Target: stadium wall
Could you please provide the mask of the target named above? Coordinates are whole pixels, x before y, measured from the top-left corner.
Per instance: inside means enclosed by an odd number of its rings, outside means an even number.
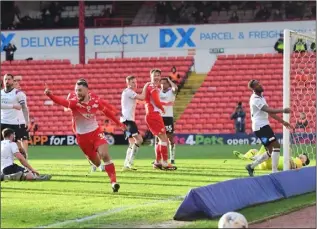
[[[86,59],[98,57],[121,57],[122,52],[127,57],[164,56],[183,56],[195,52],[195,68],[196,72],[208,72],[212,63],[216,58],[218,49],[227,54],[260,53],[274,52],[273,46],[282,31],[286,28],[306,33],[315,31],[316,21],[293,21],[291,22],[275,22],[253,23],[225,24],[186,25],[170,26],[136,27],[106,28],[86,29]],[[25,59],[29,57],[36,59],[58,59],[60,58],[69,59],[74,63],[78,63],[78,48],[79,42],[78,29],[64,29],[60,30],[1,31],[1,51],[6,43],[14,42],[18,49],[15,55],[15,59]],[[1,52],[1,57],[4,58],[4,53]]]
[[[253,134],[246,134],[240,133],[242,134],[175,134],[174,139],[175,144],[180,145],[254,145],[261,144],[260,140]],[[40,136],[34,135],[36,136],[31,136],[30,143],[32,145],[47,145],[51,146],[72,145],[77,145],[77,141],[75,135],[46,135]],[[316,133],[309,133],[305,134],[301,133],[298,134],[294,133],[292,141],[292,145],[296,140],[296,144],[305,144],[308,142],[312,144],[316,143]],[[110,145],[116,144],[117,145],[126,145],[128,142],[123,134],[112,135],[106,134],[106,139]],[[275,135],[281,145],[282,143],[282,134],[280,133]]]

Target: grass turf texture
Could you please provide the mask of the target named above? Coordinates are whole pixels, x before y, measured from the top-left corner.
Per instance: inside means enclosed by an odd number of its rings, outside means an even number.
[[[110,152],[117,168],[118,180],[121,184],[120,193],[112,194],[108,178],[104,172],[96,172],[87,176],[90,166],[78,147],[30,147],[30,163],[42,173],[49,173],[54,176],[50,182],[1,182],[1,227],[36,227],[97,214],[110,210],[115,210],[106,215],[82,222],[70,222],[56,227],[100,227],[108,225],[118,226],[123,225],[133,225],[148,224],[171,220],[181,201],[178,197],[185,196],[190,189],[229,179],[248,176],[244,166],[247,162],[235,158],[231,152],[235,149],[245,153],[251,146],[219,146],[177,146],[177,171],[159,171],[153,170],[150,164],[154,157],[153,148],[147,146],[141,147],[135,163],[139,171],[121,172],[123,161],[125,156],[126,146],[110,146]],[[252,221],[305,204],[315,202],[315,195],[309,194],[292,199],[246,209],[241,212]],[[217,220],[195,222],[190,226],[199,227],[211,227],[216,225]],[[269,173],[267,171],[257,171],[256,175]]]

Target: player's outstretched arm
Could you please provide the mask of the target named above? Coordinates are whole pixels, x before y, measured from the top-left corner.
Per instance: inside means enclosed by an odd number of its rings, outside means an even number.
[[[105,106],[103,106],[103,105],[100,101],[99,107],[98,107],[100,111],[102,111],[104,115],[108,117],[110,119],[118,126],[123,129],[125,129],[125,127],[115,116],[112,112],[107,110]]]
[[[150,82],[149,82],[145,84],[142,90],[142,93],[140,94],[136,94],[134,97],[134,99],[141,101],[144,101],[145,100],[146,92],[147,87],[149,86]]]
[[[71,108],[71,109],[75,107],[76,106],[76,102],[74,101],[68,100],[62,97],[54,95],[52,93],[46,84],[45,85],[45,89],[44,94],[48,96],[52,101],[60,105],[61,105],[66,108]]]
[[[272,113],[269,113],[270,117],[271,117],[276,120],[282,124],[286,127],[290,129],[294,129],[294,127],[289,124],[289,123],[285,121],[277,115]]]
[[[261,110],[266,112],[270,114],[286,113],[290,113],[290,109],[289,108],[279,109],[274,109],[269,107],[265,105],[263,106],[262,106]]]
[[[68,108],[72,109],[74,106],[71,101],[65,99],[65,98],[51,94],[47,95],[53,102],[62,106],[66,108]]]
[[[101,102],[104,107],[109,110],[113,113],[115,114],[119,112],[118,111],[114,106],[102,99],[100,99]]]

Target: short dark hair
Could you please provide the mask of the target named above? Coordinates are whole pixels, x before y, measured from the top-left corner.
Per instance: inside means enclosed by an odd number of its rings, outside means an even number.
[[[4,77],[9,76],[13,79],[15,77],[11,74],[8,73],[4,75]]]
[[[307,159],[305,163],[303,165],[305,166],[310,164],[310,160],[307,154],[305,153],[302,154],[305,155]]]
[[[162,80],[160,81],[164,80],[168,82],[168,77],[165,77],[160,79]]]
[[[15,133],[13,129],[9,128],[4,128],[6,129],[2,130],[2,134],[3,138],[7,138],[11,136],[11,135]]]
[[[126,82],[130,82],[132,80],[136,78],[135,76],[131,75],[126,77]]]
[[[76,82],[76,85],[80,86],[84,86],[84,87],[88,88],[88,84],[86,80],[82,78],[80,79]]]
[[[255,79],[251,80],[248,82],[248,88],[252,90],[254,89],[254,83],[258,82],[256,81],[258,80],[253,80]]]
[[[150,73],[151,75],[156,73],[160,73],[161,75],[161,70],[159,69],[151,69]]]

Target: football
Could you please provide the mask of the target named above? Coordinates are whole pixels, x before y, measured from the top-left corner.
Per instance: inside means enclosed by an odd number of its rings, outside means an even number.
[[[228,212],[221,217],[218,223],[218,228],[248,228],[248,223],[246,219],[242,214],[235,212]]]

